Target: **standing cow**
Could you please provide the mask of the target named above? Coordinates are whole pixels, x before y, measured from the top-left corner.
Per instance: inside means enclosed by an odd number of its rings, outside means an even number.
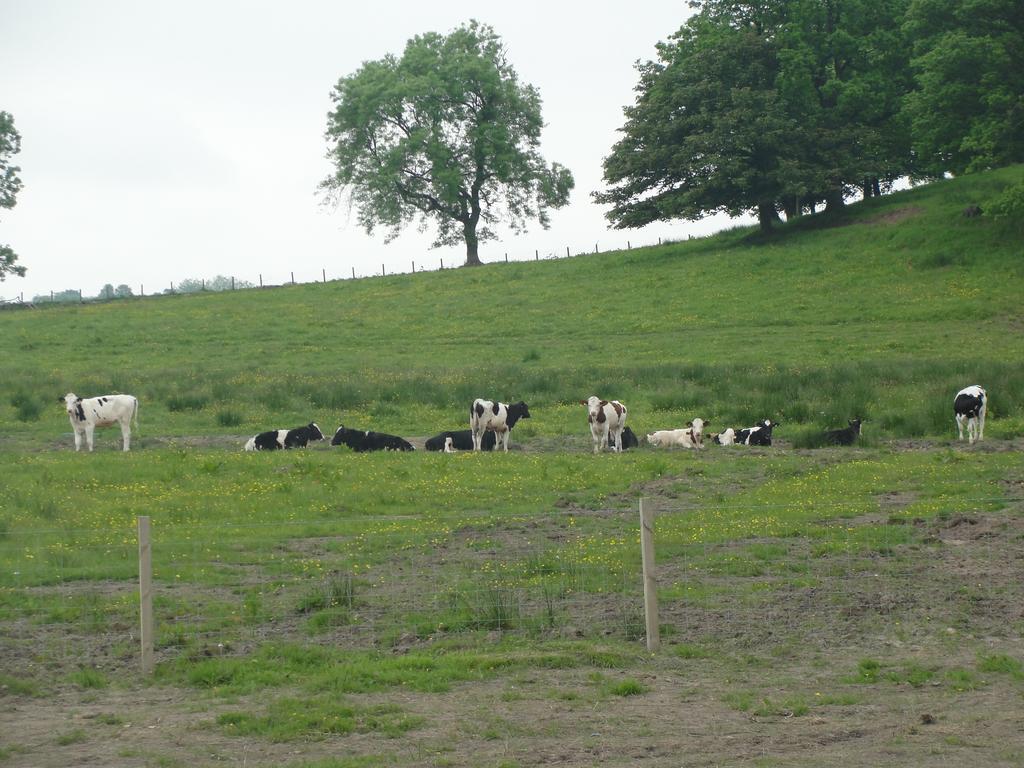
[[[984,389],[978,385],[973,385],[962,389],[954,398],[954,413],[959,435],[959,440],[963,440],[964,425],[966,424],[968,433],[969,445],[983,438],[984,425],[987,408],[987,395]]]
[[[485,432],[490,431],[495,433],[496,443],[501,442],[504,452],[507,452],[510,431],[519,420],[531,417],[526,403],[522,401],[512,404],[507,404],[478,398],[471,404],[470,419],[470,425],[474,451],[481,451]]]
[[[123,441],[123,451],[130,451],[131,424],[134,420],[135,428],[138,429],[137,415],[138,411],[138,401],[134,396],[122,394],[108,395],[90,398],[81,398],[70,392],[63,398],[74,434],[76,452],[80,450],[83,436],[91,453],[94,447],[94,428],[120,424]]]
[[[622,433],[625,427],[627,415],[627,407],[619,401],[610,401],[602,400],[596,396],[592,396],[585,400],[578,401],[588,408],[588,423],[590,427],[594,444],[594,454],[598,453],[606,447],[611,445],[613,452],[622,452]]]

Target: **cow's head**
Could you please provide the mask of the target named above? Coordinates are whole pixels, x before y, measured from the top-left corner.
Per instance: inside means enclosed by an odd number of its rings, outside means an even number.
[[[856,419],[848,420],[848,424],[853,430],[855,434],[859,435],[861,432],[861,428],[862,420],[859,418]]]
[[[320,441],[324,439],[324,436],[316,423],[310,422],[307,428],[309,432],[309,440],[315,440]]]
[[[344,444],[346,439],[351,431],[342,425],[340,425],[337,429],[332,440],[331,445],[334,446]]]
[[[68,393],[62,400],[65,404],[68,415],[72,418],[81,421],[85,419],[84,411],[81,404],[83,399],[72,393]]]
[[[530,418],[531,416],[529,412],[527,404],[523,401],[519,401],[511,406],[519,410],[519,418]]]

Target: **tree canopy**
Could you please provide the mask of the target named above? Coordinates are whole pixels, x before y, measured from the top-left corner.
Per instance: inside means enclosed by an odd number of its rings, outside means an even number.
[[[15,128],[12,114],[0,110],[0,208],[12,209],[16,203],[16,197],[22,186],[19,175],[20,167],[11,164],[11,158],[20,151],[21,137]],[[0,281],[4,280],[9,273],[24,276],[27,268],[17,265],[17,255],[7,244],[0,244]]]
[[[762,229],[769,229],[782,210],[790,217],[823,202],[831,210],[857,191],[867,197],[887,191],[898,177],[929,178],[1024,160],[1024,6],[1016,0],[694,0],[697,11],[678,32],[657,46],[657,60],[639,63],[636,102],[626,108],[622,135],[603,162],[607,189],[594,194],[597,201],[612,206],[606,215],[618,229],[678,217],[694,219],[714,213],[757,213]]]
[[[570,171],[557,163],[548,164],[540,154],[541,100],[535,88],[519,81],[498,35],[487,25],[471,22],[446,35],[427,33],[409,40],[400,59],[392,55],[366,63],[353,74],[340,79],[331,94],[335,107],[329,115],[326,135],[335,172],[321,184],[328,198],[338,200],[346,193],[358,211],[358,220],[368,233],[381,226],[391,241],[411,222],[436,226],[435,246],[466,243],[467,265],[479,264],[479,243],[496,237],[493,227],[501,221],[520,232],[535,218],[545,229],[549,223],[549,210],[566,204],[574,184]]]

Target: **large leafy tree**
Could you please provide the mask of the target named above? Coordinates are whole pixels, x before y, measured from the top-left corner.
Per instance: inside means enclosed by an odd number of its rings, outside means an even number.
[[[616,228],[639,227],[654,221],[676,218],[696,219],[719,211],[735,215],[755,210],[763,229],[769,229],[776,216],[776,201],[804,192],[800,153],[802,127],[789,117],[774,85],[778,66],[776,48],[764,30],[771,20],[758,13],[727,18],[707,7],[666,42],[657,45],[658,61],[640,64],[637,102],[624,110],[627,120],[621,131],[623,135],[604,162],[605,179],[612,187],[593,196],[598,202],[612,205],[607,215]]]
[[[11,158],[20,151],[21,138],[14,126],[13,116],[4,111],[0,111],[0,208],[12,209],[16,203],[16,197],[22,186],[22,182],[18,174],[20,167],[11,165]],[[0,281],[4,280],[9,273],[23,276],[26,272],[26,268],[16,264],[18,256],[9,246],[0,243]]]
[[[914,145],[921,166],[932,175],[967,172],[1024,160],[1024,4],[1018,0],[912,0],[905,27],[914,43],[912,65],[917,88],[907,97],[907,112],[913,125]]]
[[[779,208],[794,216],[805,206],[823,200],[835,208],[855,186],[871,195],[905,172],[910,158],[908,133],[899,120],[902,99],[907,86],[905,48],[898,37],[904,0],[706,0],[690,4],[700,9],[669,41],[658,46],[658,61],[641,64],[636,104],[627,108],[623,137],[605,160],[605,178],[611,188],[595,195],[597,201],[613,205],[607,215],[617,227],[639,226],[658,219],[696,218],[713,213],[756,213],[763,230],[771,229]]]
[[[542,102],[535,88],[519,81],[498,35],[487,25],[471,22],[446,35],[427,33],[409,40],[401,59],[391,55],[365,64],[353,74],[340,79],[332,94],[335,106],[328,119],[327,136],[335,172],[321,184],[330,199],[348,194],[367,233],[383,226],[390,241],[411,221],[437,225],[435,246],[466,243],[466,265],[480,265],[479,243],[495,237],[494,225],[503,222],[520,232],[534,219],[547,228],[550,209],[566,205],[574,182],[570,172],[555,162],[549,166],[539,153]]]

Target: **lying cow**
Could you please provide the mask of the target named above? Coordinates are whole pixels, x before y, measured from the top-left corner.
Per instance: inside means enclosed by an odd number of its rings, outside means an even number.
[[[690,423],[688,427],[683,429],[657,431],[647,435],[647,442],[653,446],[666,447],[679,447],[687,449],[695,449],[699,450],[703,448],[703,429],[706,424],[711,423],[695,417]]]
[[[736,441],[736,431],[732,428],[728,428],[720,433],[713,433],[711,436],[712,441],[716,444],[723,445],[734,445]]]
[[[964,438],[964,424],[967,426],[969,444],[973,444],[976,440],[980,441],[983,437],[984,425],[987,408],[987,395],[984,389],[978,385],[973,385],[962,389],[954,398],[954,412],[960,440]]]
[[[622,450],[639,447],[639,441],[637,437],[628,425],[627,426],[623,428],[621,436]],[[613,448],[617,445],[614,439],[610,434],[609,439],[609,446]]]
[[[137,431],[138,400],[134,396],[122,394],[108,395],[83,399],[73,393],[69,393],[63,398],[74,434],[76,452],[80,450],[84,435],[90,453],[94,448],[94,428],[120,424],[123,441],[123,451],[129,451],[131,432],[130,425],[133,420]]]
[[[521,401],[512,405],[476,398],[471,406],[470,415],[470,426],[472,437],[473,450],[482,450],[483,436],[488,431],[493,431],[496,435],[496,444],[499,439],[504,449],[507,453],[510,431],[520,419],[530,418],[528,407],[525,402]]]
[[[415,447],[401,437],[383,433],[345,428],[342,424],[337,430],[331,442],[331,446],[345,445],[357,452],[365,452],[385,450],[402,451],[413,451]]]
[[[442,451],[444,447],[446,438],[451,438],[455,450],[473,450],[472,430],[456,430],[454,431],[445,431],[425,441],[425,449],[429,451]],[[483,436],[481,450],[490,451],[494,449],[496,441],[495,431],[486,431]]]
[[[772,446],[772,429],[777,426],[782,422],[774,422],[769,419],[766,419],[756,426],[739,430],[735,434],[735,443],[754,446]]]
[[[244,446],[244,451],[253,451],[287,449],[299,447],[306,447],[310,441],[320,441],[325,439],[319,428],[313,421],[307,425],[289,430],[272,430],[260,433],[249,439]]]
[[[823,439],[825,444],[834,445],[853,445],[857,438],[861,433],[861,425],[862,423],[860,419],[848,420],[848,427],[841,429],[831,430],[826,432]]]
[[[606,447],[610,447],[615,452],[622,452],[622,435],[628,413],[626,406],[622,402],[603,400],[594,395],[585,400],[578,401],[588,408],[588,420],[594,445],[594,454],[598,453]]]

